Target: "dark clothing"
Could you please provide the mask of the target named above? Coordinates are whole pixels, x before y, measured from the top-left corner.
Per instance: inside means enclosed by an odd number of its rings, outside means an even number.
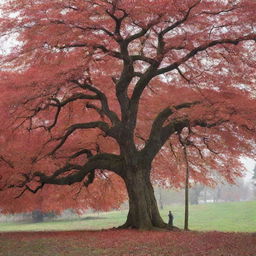
[[[169,219],[168,224],[169,227],[173,227],[173,220],[174,218],[170,210],[169,212],[169,216],[168,214]]]

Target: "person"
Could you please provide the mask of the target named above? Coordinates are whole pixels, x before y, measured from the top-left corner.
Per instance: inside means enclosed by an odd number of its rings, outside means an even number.
[[[173,215],[171,211],[169,211],[168,218],[169,216],[168,227],[171,228],[173,227],[173,219],[174,219]]]

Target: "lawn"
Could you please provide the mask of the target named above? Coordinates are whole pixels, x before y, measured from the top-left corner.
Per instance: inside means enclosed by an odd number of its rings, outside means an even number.
[[[109,230],[107,231],[75,231],[53,232],[24,232],[0,233],[0,256],[79,256],[83,255],[90,256],[256,256],[256,235],[249,233],[232,233],[210,232],[170,232],[123,230]]]
[[[215,230],[227,232],[256,232],[256,201],[250,202],[241,202],[223,203],[207,204],[195,205],[190,207],[190,219],[189,224],[191,230],[206,231]],[[96,230],[116,227],[122,224],[125,220],[127,213],[126,211],[115,211],[115,212],[92,214],[71,220],[59,220],[52,222],[47,222],[35,224],[36,223],[0,223],[0,232],[13,231],[52,231],[57,230],[61,231],[72,230]],[[183,225],[184,207],[177,205],[167,207],[161,211],[163,217],[167,222],[168,211],[172,210],[174,217],[174,224],[182,229]]]

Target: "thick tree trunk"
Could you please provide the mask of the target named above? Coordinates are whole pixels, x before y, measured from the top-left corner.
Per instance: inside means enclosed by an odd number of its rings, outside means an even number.
[[[157,228],[167,228],[167,224],[163,221],[159,213],[155,197],[154,192],[150,179],[150,171],[141,169],[143,170],[130,170],[126,175],[124,179],[127,188],[129,199],[129,211],[126,223],[122,227],[127,228],[148,229],[146,230]]]

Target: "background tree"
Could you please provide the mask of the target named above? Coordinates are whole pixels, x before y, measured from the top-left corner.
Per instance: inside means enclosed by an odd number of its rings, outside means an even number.
[[[209,169],[215,169],[230,182],[242,172],[239,156],[253,156],[255,135],[255,46],[255,15],[256,4],[254,0],[226,1],[187,0],[183,1],[171,0],[141,0],[135,1],[119,0],[27,1],[7,1],[2,5],[1,32],[2,37],[15,36],[19,43],[12,51],[1,58],[1,105],[2,131],[1,138],[4,142],[3,154],[11,157],[15,168],[1,168],[2,191],[12,188],[25,196],[29,191],[34,193],[50,185],[86,186],[96,183],[100,192],[102,182],[110,177],[109,170],[124,181],[129,197],[129,212],[125,226],[145,229],[167,226],[159,215],[151,180],[177,186],[184,184],[184,169],[182,163],[177,166],[175,159],[182,159],[180,154],[176,153],[181,146],[178,138],[184,133],[188,135],[187,155],[191,178],[206,183],[214,182],[209,173]],[[15,136],[11,127],[16,127]]]
[[[199,184],[195,184],[190,190],[189,199],[191,204],[195,205],[196,203],[196,205],[199,204],[199,197],[201,192],[203,191],[204,187],[203,185]]]
[[[253,173],[252,180],[256,180],[256,165],[253,170]]]
[[[252,178],[253,184],[254,198],[256,198],[256,165],[253,170],[253,174]]]

